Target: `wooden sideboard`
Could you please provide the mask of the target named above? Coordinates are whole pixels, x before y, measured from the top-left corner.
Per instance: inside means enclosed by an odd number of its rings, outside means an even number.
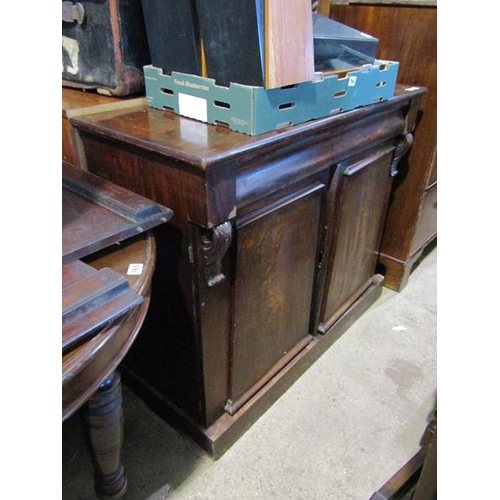
[[[265,410],[377,299],[381,292],[383,277],[375,272],[396,166],[409,148],[424,88],[410,91],[400,88],[391,100],[256,137],[252,137],[143,105],[71,119],[82,145],[84,167],[95,174],[172,208],[175,214],[169,222],[155,229],[157,260],[150,307],[141,332],[121,369],[125,380],[149,405],[197,442],[214,458],[220,457]]]
[[[422,101],[418,119],[419,125],[415,134],[415,145],[408,156],[400,164],[400,175],[396,177],[382,243],[380,260],[384,268],[385,286],[398,291],[405,287],[416,262],[436,241],[437,233],[437,0],[325,0],[320,3],[321,14],[376,37],[380,40],[378,58],[400,62],[398,82],[425,86],[428,90]]]

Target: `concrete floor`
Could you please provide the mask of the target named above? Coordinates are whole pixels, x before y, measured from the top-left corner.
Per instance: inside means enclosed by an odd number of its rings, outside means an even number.
[[[409,285],[400,294],[384,289],[382,296],[219,460],[214,462],[187,439],[176,432],[155,414],[125,386],[124,391],[125,422],[123,460],[128,479],[127,500],[245,500],[254,498],[284,500],[366,500],[419,450],[419,442],[436,400],[437,376],[437,246],[421,262],[411,275]],[[63,500],[94,500],[92,469],[76,415],[63,424],[62,495]]]

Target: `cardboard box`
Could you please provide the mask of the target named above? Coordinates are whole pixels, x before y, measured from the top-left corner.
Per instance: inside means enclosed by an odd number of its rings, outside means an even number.
[[[173,72],[169,75],[163,74],[162,70],[149,65],[144,67],[146,94],[148,105],[153,108],[170,110],[181,115],[211,124],[224,125],[235,131],[245,133],[253,136],[360,107],[386,100],[394,96],[399,65],[397,62],[375,60],[375,64],[368,64],[329,75],[317,74],[317,80],[275,89],[269,89],[232,83],[227,87],[218,86],[213,79],[188,74]]]

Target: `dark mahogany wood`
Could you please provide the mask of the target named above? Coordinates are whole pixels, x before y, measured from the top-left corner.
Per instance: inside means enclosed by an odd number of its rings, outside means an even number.
[[[86,420],[89,437],[89,449],[94,463],[95,489],[100,499],[122,499],[126,489],[126,477],[121,461],[123,419],[122,414],[120,377],[117,370],[122,360],[133,343],[143,322],[149,304],[150,288],[156,255],[154,239],[151,233],[146,233],[121,244],[120,248],[106,249],[87,257],[87,265],[97,271],[110,269],[124,277],[128,283],[130,291],[134,291],[143,300],[139,305],[117,319],[110,325],[63,355],[62,360],[62,417],[63,423],[81,407]],[[143,272],[139,275],[127,275],[127,269],[131,263],[143,264]]]
[[[339,208],[333,212],[332,224],[335,230],[330,233],[332,241],[328,241],[330,258],[325,260],[328,279],[324,290],[325,296],[320,316],[319,330],[326,332],[350,305],[355,297],[359,296],[373,279],[378,258],[378,254],[392,183],[390,169],[394,148],[390,143],[385,146],[381,145],[374,151],[368,152],[340,163],[336,171],[333,186],[337,199],[334,204]]]
[[[125,189],[63,162],[62,297],[62,416],[63,422],[87,402],[86,412],[90,448],[94,464],[96,493],[100,499],[117,500],[124,497],[127,482],[121,460],[122,430],[123,423],[120,378],[117,368],[135,339],[144,319],[149,303],[150,288],[155,260],[155,246],[152,234],[144,231],[168,221],[172,214],[171,210]]]
[[[383,237],[380,258],[385,274],[385,286],[398,291],[402,290],[406,285],[413,267],[420,257],[437,237],[437,5],[435,1],[422,2],[376,1],[365,1],[331,2],[322,2],[323,14],[380,39],[378,58],[400,62],[398,82],[424,86],[428,89],[418,108],[417,125],[414,132],[415,145],[400,163],[400,175],[395,178],[388,215]]]
[[[107,268],[98,271],[80,261],[75,261],[63,266],[62,272],[62,351],[63,355],[69,352],[116,321],[142,302],[142,297],[129,288],[127,280],[119,274]]]
[[[62,175],[62,261],[63,265],[67,264],[155,227],[169,220],[172,215],[172,210],[92,174],[82,169],[63,162]]]
[[[316,182],[296,192],[240,218],[237,222],[236,268],[234,274],[238,278],[234,286],[232,353],[230,364],[230,374],[229,407],[253,386],[252,396],[256,391],[255,383],[269,371],[275,364],[295,351],[294,346],[302,346],[311,339],[309,332],[310,308],[315,272],[317,243],[321,229],[320,225],[321,195],[325,188],[325,183]],[[304,237],[304,228],[308,228],[306,237]],[[242,402],[249,399],[248,394]]]
[[[137,335],[139,327],[143,320],[149,304],[150,288],[154,267],[156,252],[154,238],[150,232],[126,242],[113,251],[104,250],[93,255],[86,259],[86,263],[96,270],[109,268],[123,276],[128,282],[130,289],[142,297],[143,301],[126,316],[117,321],[109,328],[102,331],[62,357],[62,416],[63,422],[77,411],[93,394],[105,378],[117,368]],[[141,275],[127,275],[127,269],[131,263],[142,263],[144,267]]]
[[[95,473],[95,490],[99,499],[106,500],[116,500],[124,497],[127,487],[127,480],[121,458],[121,453],[123,442],[123,414],[121,384],[121,379],[118,371],[114,371],[107,379],[103,381],[97,391],[86,404],[85,417],[88,441],[90,446]]]
[[[380,295],[383,277],[376,273],[379,245],[398,156],[414,124],[415,107],[426,89],[411,91],[400,89],[392,100],[263,135],[252,137],[141,105],[127,110],[106,112],[71,120],[81,142],[87,170],[173,209],[173,218],[155,231],[158,253],[151,303],[141,333],[122,365],[123,377],[154,409],[192,437],[217,459]]]

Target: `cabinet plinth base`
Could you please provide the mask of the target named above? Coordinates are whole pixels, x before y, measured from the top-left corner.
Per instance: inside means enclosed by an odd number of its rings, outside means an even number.
[[[437,236],[435,236],[410,257],[406,260],[402,261],[388,255],[380,254],[379,262],[385,268],[384,286],[394,291],[401,292],[407,285],[411,273],[422,259],[437,246]]]
[[[381,275],[375,275],[372,283],[365,291],[325,334],[316,336],[275,376],[232,416],[224,412],[209,428],[205,429],[172,403],[162,394],[133,371],[126,366],[121,367],[123,380],[146,404],[169,424],[191,439],[214,460],[220,458],[257,420],[316,360],[343,335],[382,294],[383,283]]]

